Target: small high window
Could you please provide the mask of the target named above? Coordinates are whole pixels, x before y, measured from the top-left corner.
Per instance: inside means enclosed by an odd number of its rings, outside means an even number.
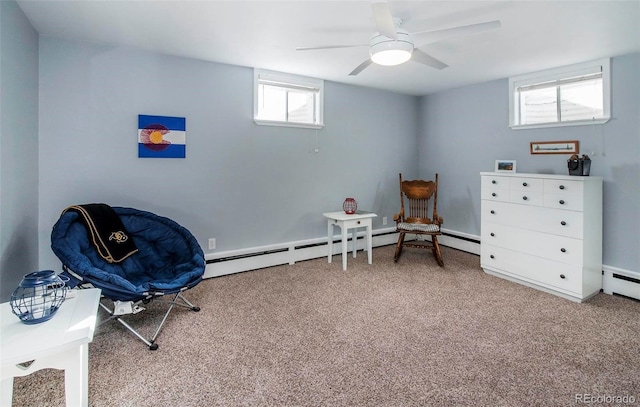
[[[254,74],[254,121],[260,125],[268,125],[313,128],[317,129],[323,127],[323,100],[324,82],[318,79],[308,78],[298,76],[255,69]]]
[[[572,125],[599,124],[607,122],[610,118],[610,84],[609,59],[596,61],[514,77],[509,79],[510,99],[510,125],[513,129]]]

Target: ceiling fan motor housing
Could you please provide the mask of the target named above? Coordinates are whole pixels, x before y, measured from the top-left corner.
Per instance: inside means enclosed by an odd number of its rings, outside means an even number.
[[[397,29],[397,41],[381,34],[377,34],[372,37],[370,41],[370,55],[373,62],[377,64],[389,66],[398,65],[407,61],[410,59],[414,46],[413,42],[409,33],[401,29]]]

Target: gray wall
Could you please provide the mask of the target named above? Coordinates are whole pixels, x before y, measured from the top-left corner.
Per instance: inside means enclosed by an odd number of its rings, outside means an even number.
[[[37,270],[38,264],[38,64],[38,36],[16,3],[12,1],[0,1],[0,302],[8,301],[11,293],[19,283],[23,275]]]
[[[567,174],[566,155],[529,155],[529,142],[534,141],[579,140],[581,153],[588,154],[592,159],[591,175],[602,176],[604,180],[604,212],[603,261],[605,265],[640,272],[640,126],[640,53],[612,58],[612,120],[604,125],[563,127],[525,130],[511,130],[508,126],[508,80],[504,79],[425,96],[420,99],[419,120],[420,177],[427,177],[439,171],[440,183],[438,208],[445,220],[445,226],[450,229],[475,235],[480,235],[480,171],[493,171],[495,159],[516,159],[518,172]]]
[[[207,238],[217,237],[218,252],[327,235],[321,212],[339,209],[345,196],[356,196],[362,208],[378,212],[374,227],[380,229],[383,215],[390,218],[397,210],[397,172],[403,172],[406,178],[427,177],[440,172],[439,208],[449,230],[479,235],[479,171],[492,171],[495,158],[517,159],[519,172],[566,173],[564,157],[529,155],[529,141],[578,139],[594,160],[592,174],[604,176],[604,263],[610,266],[640,271],[639,237],[640,223],[640,56],[636,54],[613,58],[613,120],[602,126],[513,131],[508,128],[507,79],[452,90],[420,98],[326,82],[325,128],[319,131],[257,126],[252,122],[252,69],[48,38],[39,38],[14,1],[0,1],[0,301],[5,301],[24,273],[47,268],[59,269],[59,262],[50,251],[49,233],[61,210],[70,204],[99,202],[144,208],[173,218],[192,230],[205,250]],[[187,120],[187,159],[137,159],[137,114],[185,116]]]
[[[40,268],[60,267],[50,250],[49,233],[61,211],[71,204],[98,202],[142,208],[174,219],[192,231],[207,253],[207,238],[216,237],[218,252],[317,237],[326,236],[326,222],[321,213],[340,209],[345,197],[356,197],[361,208],[378,212],[373,228],[381,228],[382,216],[392,217],[397,210],[397,175],[399,171],[417,177],[417,120],[418,101],[415,97],[329,82],[325,83],[325,129],[319,130],[258,126],[253,122],[253,69],[166,56],[125,48],[115,48],[41,37],[40,42]],[[187,159],[141,159],[137,157],[137,114],[177,116],[186,117]]]

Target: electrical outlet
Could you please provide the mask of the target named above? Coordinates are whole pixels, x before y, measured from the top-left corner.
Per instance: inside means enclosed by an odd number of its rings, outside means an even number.
[[[216,239],[214,238],[210,238],[208,241],[209,250],[214,250],[216,247]]]
[[[387,225],[387,217],[383,217],[382,219],[382,223],[383,225]]]

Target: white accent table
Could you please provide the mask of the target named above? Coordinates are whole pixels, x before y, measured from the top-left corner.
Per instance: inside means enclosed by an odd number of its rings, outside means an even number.
[[[88,345],[93,339],[100,296],[100,289],[75,290],[75,298],[66,298],[54,316],[49,320],[38,324],[28,325],[23,323],[12,312],[9,302],[0,304],[0,347],[1,363],[0,406],[11,406],[12,402],[14,377],[24,376],[45,368],[61,369],[65,371],[66,406],[88,406]]]
[[[347,270],[347,256],[348,252],[347,247],[348,240],[347,235],[348,229],[354,229],[352,233],[352,243],[353,257],[356,258],[357,246],[357,229],[361,227],[366,227],[365,240],[366,240],[365,249],[368,254],[368,263],[372,265],[372,218],[377,217],[376,213],[368,212],[361,212],[359,211],[354,214],[347,214],[343,211],[326,213],[322,215],[328,219],[328,263],[332,262],[333,240],[333,231],[334,225],[338,225],[342,231],[342,236],[341,240],[342,246],[342,260],[343,270]]]

